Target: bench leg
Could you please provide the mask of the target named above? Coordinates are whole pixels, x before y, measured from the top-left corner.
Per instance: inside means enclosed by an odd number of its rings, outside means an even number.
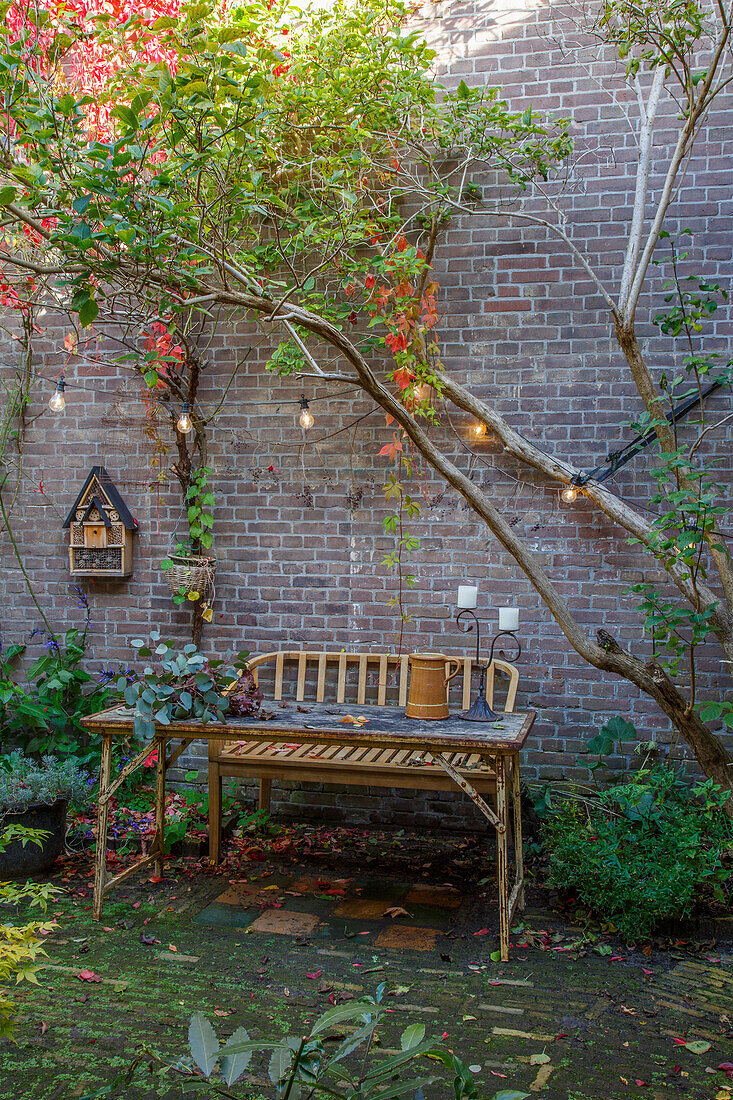
[[[219,863],[221,858],[222,816],[222,778],[218,762],[210,760],[209,765],[209,819],[208,823],[209,845],[209,856],[213,863]]]
[[[270,813],[271,797],[272,780],[268,778],[263,778],[260,780],[259,791],[259,810]]]

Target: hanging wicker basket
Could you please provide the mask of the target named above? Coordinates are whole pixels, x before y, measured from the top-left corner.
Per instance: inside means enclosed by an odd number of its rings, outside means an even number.
[[[214,589],[214,581],[215,563],[214,559],[190,555],[168,554],[168,560],[173,564],[164,571],[171,593],[175,595],[179,594],[182,588],[186,593],[194,591],[198,592],[201,599],[207,599],[213,595]]]

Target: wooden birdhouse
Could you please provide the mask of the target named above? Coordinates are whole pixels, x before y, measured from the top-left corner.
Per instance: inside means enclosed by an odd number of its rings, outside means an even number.
[[[71,575],[103,578],[126,577],[132,575],[132,537],[138,526],[103,466],[94,466],[62,526],[69,531],[69,560]]]

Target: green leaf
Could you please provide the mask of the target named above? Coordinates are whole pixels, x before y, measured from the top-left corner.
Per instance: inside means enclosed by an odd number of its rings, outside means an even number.
[[[311,1031],[310,1038],[343,1021],[367,1015],[374,1018],[384,1012],[384,1008],[366,1001],[353,1001],[331,1009],[318,1018]]]
[[[135,131],[138,129],[140,124],[138,116],[132,111],[130,107],[125,104],[117,104],[111,112],[111,116],[123,122],[130,130]]]
[[[291,1049],[286,1044],[275,1048],[271,1057],[268,1067],[268,1074],[273,1084],[277,1087],[291,1069],[293,1053]]]
[[[244,1042],[249,1040],[249,1035],[244,1027],[238,1027],[221,1049],[221,1073],[226,1084],[231,1085],[235,1083],[250,1063],[253,1051],[241,1051],[235,1054],[230,1054],[229,1051],[233,1045]]]
[[[78,311],[78,317],[81,327],[85,328],[92,324],[99,312],[99,308],[96,301],[89,296]]]
[[[458,97],[465,100],[470,98],[470,90],[466,84],[462,79],[457,88],[457,93]]]
[[[219,1052],[219,1042],[211,1024],[202,1013],[196,1013],[191,1019],[188,1036],[192,1058],[201,1071],[208,1077],[213,1071],[217,1064]]]
[[[417,1046],[424,1040],[426,1028],[424,1024],[419,1023],[415,1023],[408,1026],[402,1034],[400,1040],[401,1047],[402,1051],[407,1051],[413,1047]]]

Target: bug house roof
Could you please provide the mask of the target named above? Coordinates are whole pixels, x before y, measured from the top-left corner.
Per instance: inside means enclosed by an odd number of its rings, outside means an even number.
[[[84,522],[76,519],[77,510],[85,506],[85,520],[93,508],[97,509],[105,525],[109,526],[110,520],[107,514],[110,510],[116,511],[120,521],[127,530],[137,530],[138,525],[111,479],[106,469],[102,466],[93,466],[87,478],[64,522],[63,528],[69,528],[72,522]]]

